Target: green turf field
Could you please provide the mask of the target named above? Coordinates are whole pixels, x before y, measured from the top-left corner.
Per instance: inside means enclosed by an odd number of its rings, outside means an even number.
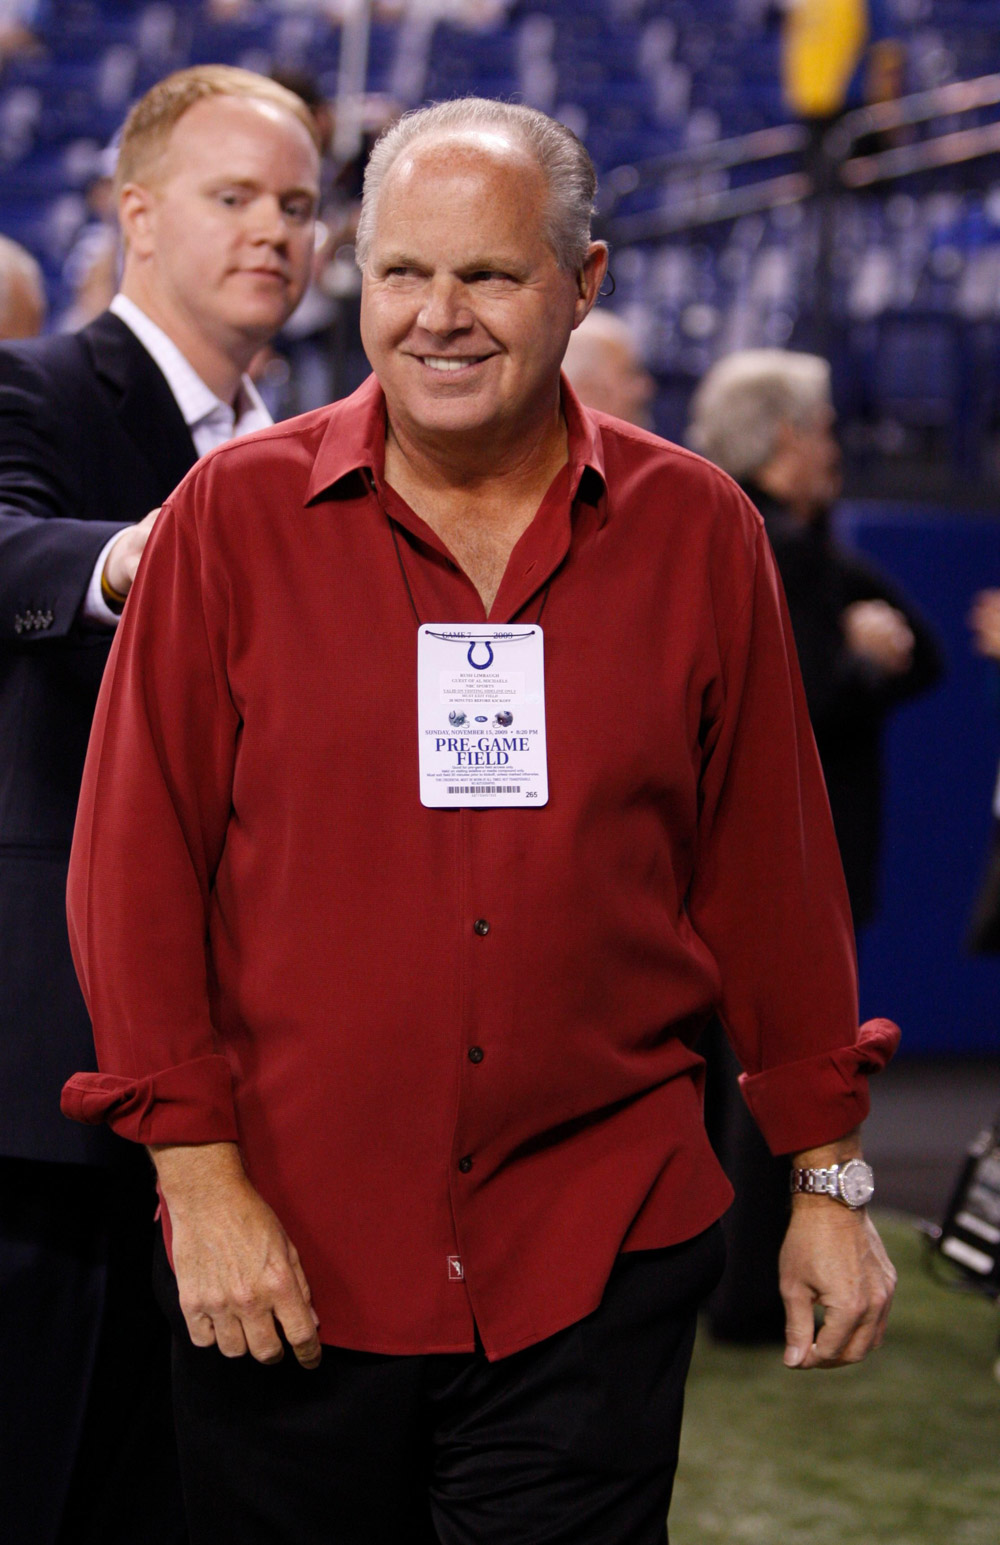
[[[1000,1313],[981,1296],[948,1294],[928,1277],[923,1265],[924,1244],[907,1218],[882,1214],[875,1216],[900,1277],[886,1346],[860,1367],[830,1372],[791,1373],[783,1368],[779,1349],[723,1349],[700,1335],[689,1383],[680,1465],[670,1520],[671,1545],[994,1545],[1000,1545],[1000,1385],[993,1377]]]

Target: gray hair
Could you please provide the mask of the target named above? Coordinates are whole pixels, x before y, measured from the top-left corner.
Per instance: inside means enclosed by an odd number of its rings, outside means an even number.
[[[718,360],[708,371],[693,396],[686,443],[738,480],[745,480],[766,465],[777,451],[780,427],[784,422],[800,428],[811,427],[821,411],[831,405],[831,382],[829,362],[819,356],[774,348],[737,351]]]
[[[596,187],[596,173],[586,148],[569,128],[541,112],[523,105],[469,96],[408,112],[385,130],[373,148],[365,171],[362,207],[356,235],[356,256],[359,267],[365,268],[370,255],[380,189],[385,176],[400,154],[425,135],[487,130],[504,132],[523,145],[536,161],[547,182],[549,195],[545,219],[546,239],[560,267],[574,273],[582,268],[591,237],[591,224]]]

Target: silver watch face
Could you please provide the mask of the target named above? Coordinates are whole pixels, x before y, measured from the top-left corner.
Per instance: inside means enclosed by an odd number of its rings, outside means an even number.
[[[874,1194],[874,1179],[871,1167],[862,1160],[854,1159],[845,1164],[838,1174],[838,1188],[843,1199],[849,1207],[858,1208],[865,1206]]]

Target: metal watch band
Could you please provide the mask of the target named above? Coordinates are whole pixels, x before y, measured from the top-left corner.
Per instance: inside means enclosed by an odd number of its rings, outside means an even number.
[[[792,1168],[790,1189],[793,1194],[826,1194],[840,1198],[837,1186],[837,1165],[827,1168]]]
[[[871,1168],[863,1159],[853,1159],[827,1167],[805,1168],[793,1168],[790,1177],[790,1189],[793,1194],[818,1194],[827,1195],[853,1210],[863,1207],[870,1201],[874,1191],[874,1183]]]

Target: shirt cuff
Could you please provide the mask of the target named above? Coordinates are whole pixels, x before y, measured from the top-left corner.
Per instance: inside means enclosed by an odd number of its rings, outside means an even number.
[[[854,1130],[866,1118],[869,1108],[868,1075],[882,1069],[893,1056],[900,1039],[899,1027],[887,1019],[872,1019],[861,1026],[856,1043],[740,1078],[741,1092],[773,1155],[793,1153],[832,1142]]]
[[[81,619],[107,626],[116,627],[120,619],[120,615],[111,610],[102,597],[101,579],[106,561],[111,549],[123,530],[128,528],[123,527],[112,536],[99,553],[80,611]]]
[[[107,1123],[118,1136],[142,1144],[187,1144],[238,1140],[230,1067],[224,1056],[210,1055],[157,1072],[145,1078],[127,1078],[105,1073],[78,1073],[68,1080],[62,1091],[61,1106],[64,1115],[85,1124]]]

